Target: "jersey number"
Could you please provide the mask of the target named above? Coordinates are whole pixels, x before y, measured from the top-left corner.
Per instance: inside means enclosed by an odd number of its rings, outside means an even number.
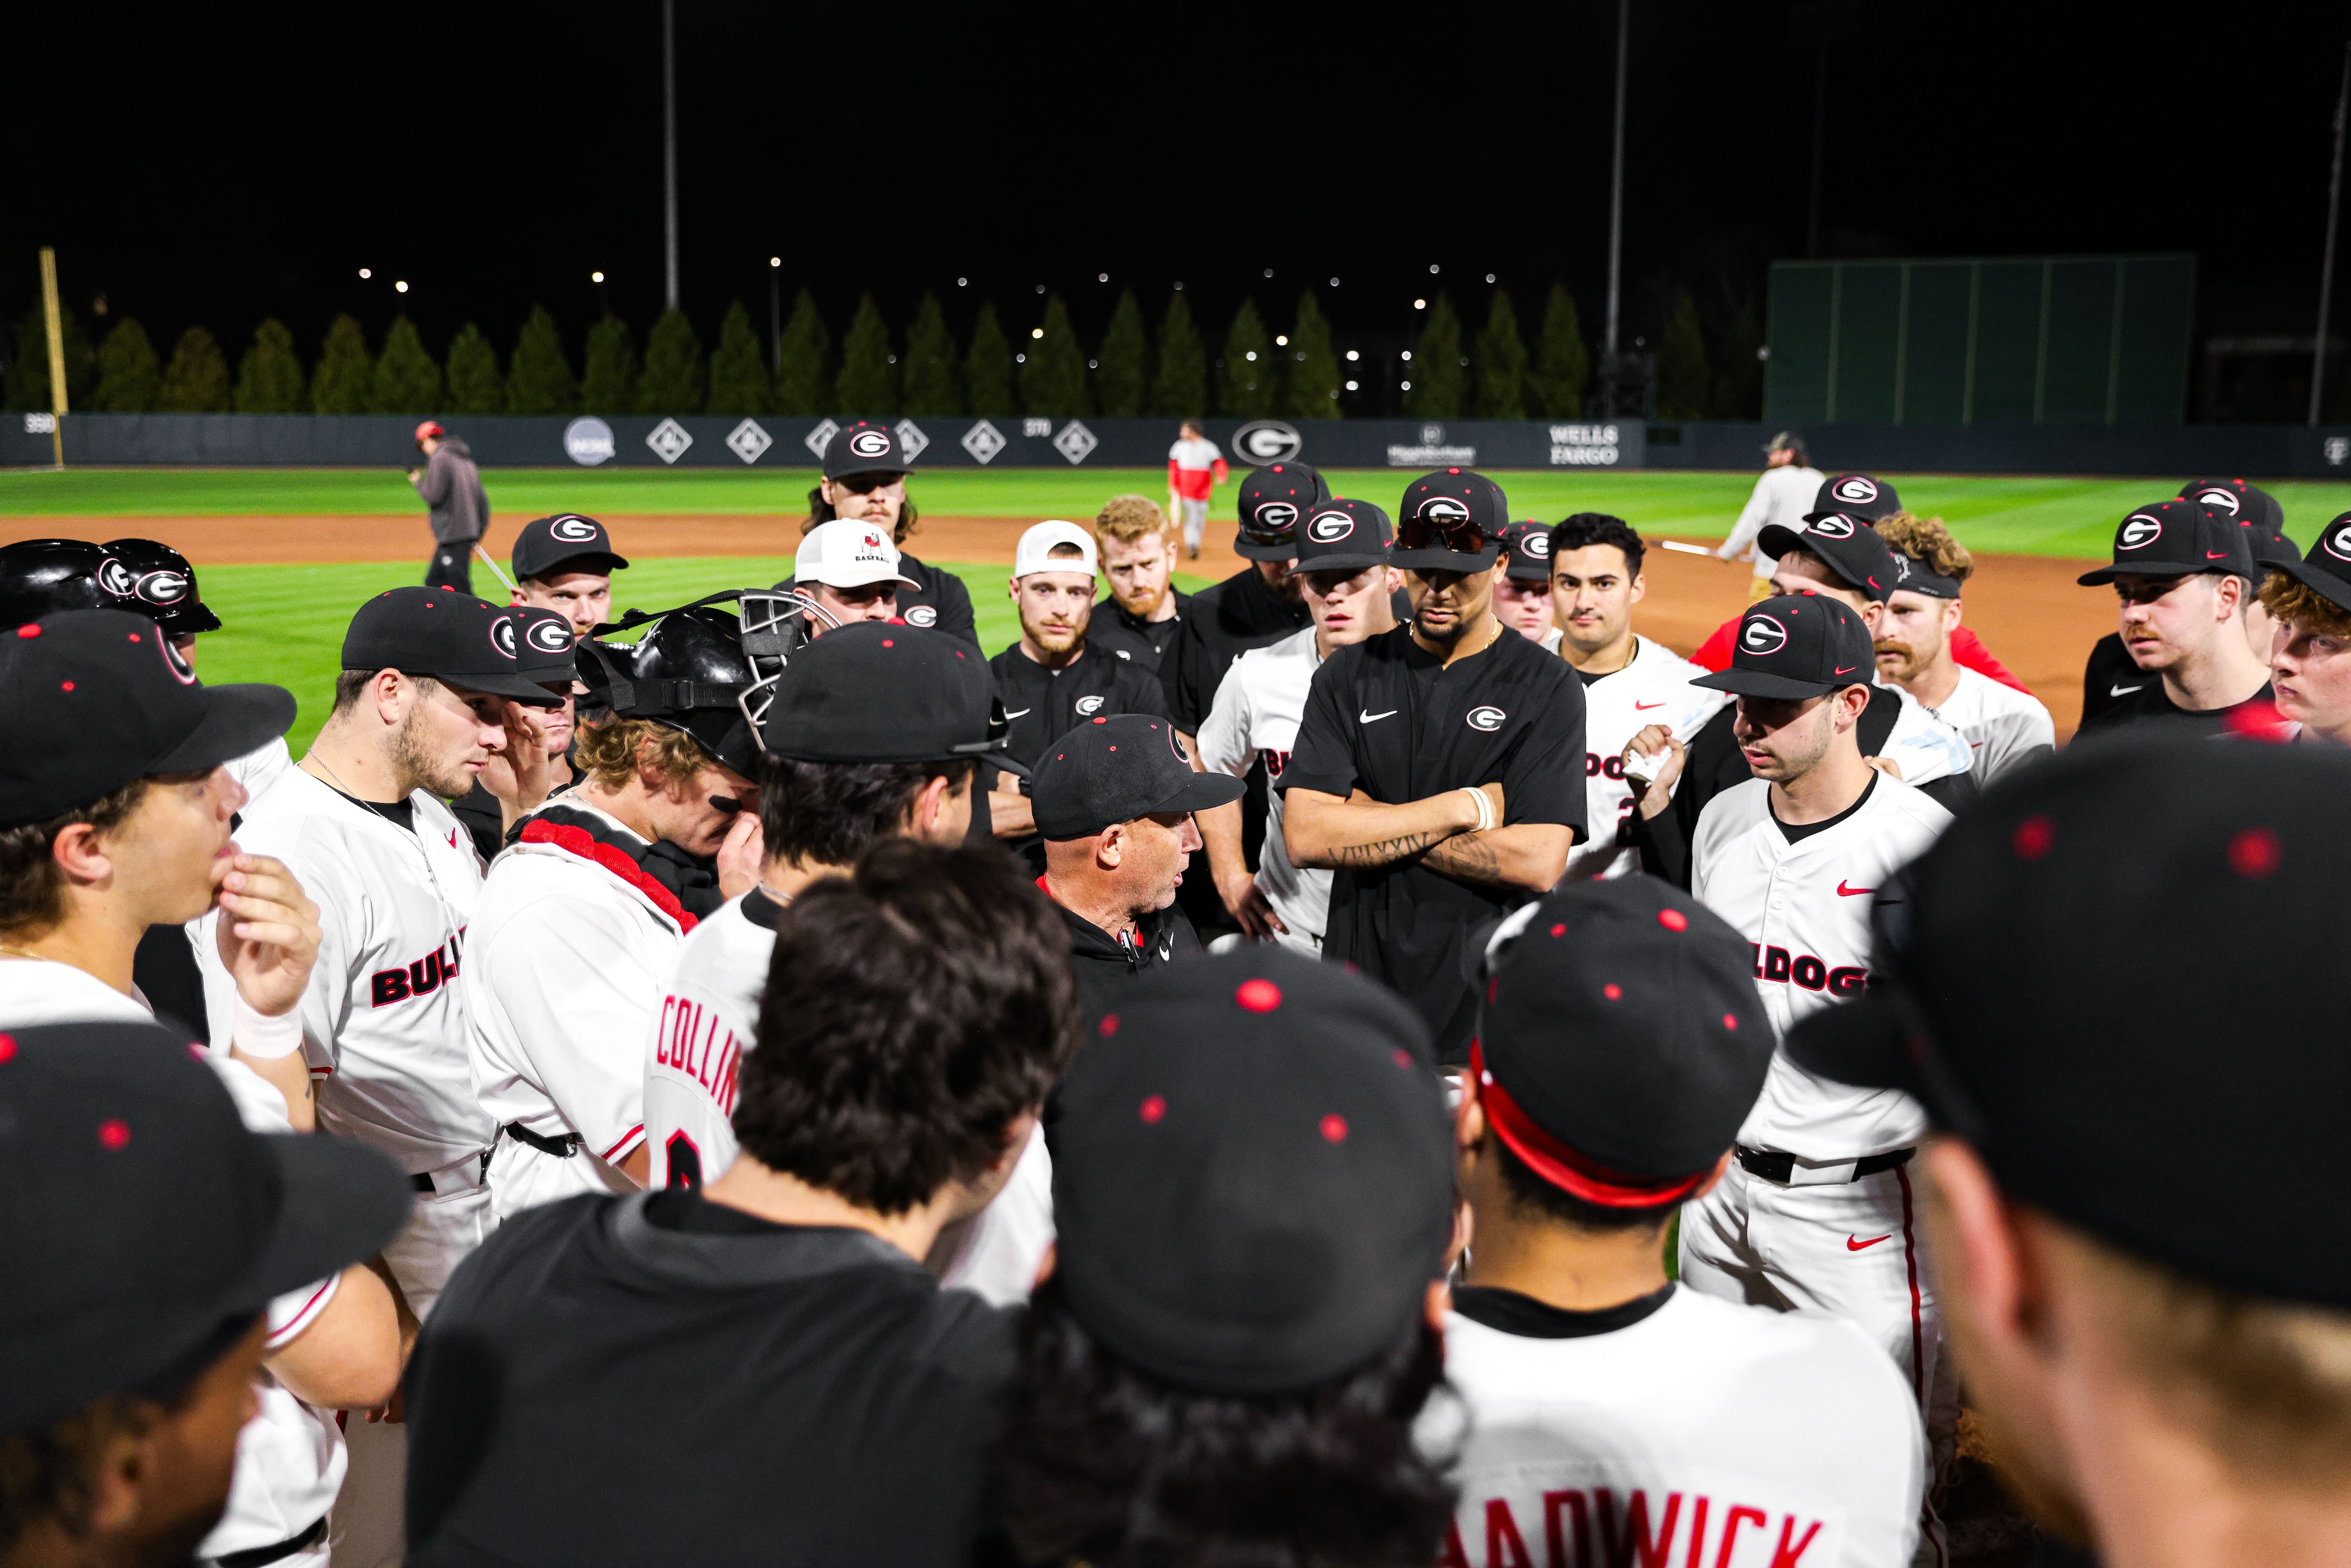
[[[666,1186],[673,1188],[698,1188],[702,1184],[702,1173],[698,1147],[684,1132],[672,1134],[665,1145],[667,1174]]]

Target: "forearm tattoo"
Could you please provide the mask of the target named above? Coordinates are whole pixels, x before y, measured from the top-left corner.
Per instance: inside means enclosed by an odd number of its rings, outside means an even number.
[[[1421,862],[1425,867],[1459,880],[1498,883],[1504,880],[1499,857],[1487,832],[1467,832],[1448,837],[1428,850]]]
[[[1342,868],[1368,868],[1387,864],[1420,852],[1445,837],[1440,831],[1426,831],[1360,845],[1337,846],[1330,852],[1331,864]]]

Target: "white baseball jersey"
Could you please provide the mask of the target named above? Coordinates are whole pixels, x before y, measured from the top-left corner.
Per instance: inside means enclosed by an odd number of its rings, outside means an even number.
[[[482,883],[482,864],[468,835],[443,802],[420,789],[410,796],[413,831],[296,768],[288,768],[246,804],[236,835],[241,849],[284,861],[321,911],[322,941],[301,1009],[307,1061],[319,1081],[318,1116],[322,1128],[376,1147],[414,1175],[478,1159],[496,1130],[476,1100],[467,1058],[465,1012],[458,985],[467,924]],[[235,991],[212,941],[195,941],[214,1039],[230,1037]]]
[[[1205,473],[1211,471],[1222,457],[1217,444],[1201,437],[1176,440],[1169,448],[1168,458],[1180,471]]]
[[[1796,1020],[1836,1000],[1858,996],[1868,983],[1872,940],[1868,919],[1872,896],[1893,872],[1922,853],[1949,821],[1949,814],[1917,789],[1880,773],[1854,808],[1828,823],[1797,828],[1795,839],[1773,819],[1768,782],[1752,779],[1716,796],[1701,815],[1692,850],[1692,893],[1747,936],[1754,949],[1754,976],[1765,1009],[1782,1036]],[[1741,1145],[1791,1153],[1810,1161],[1847,1160],[1911,1145],[1925,1131],[1924,1111],[1906,1094],[1838,1085],[1793,1064],[1783,1049],[1775,1052],[1761,1095],[1738,1135]]]
[[[1327,870],[1296,868],[1289,859],[1282,830],[1284,792],[1279,788],[1295,740],[1313,674],[1323,661],[1317,649],[1315,629],[1310,626],[1272,644],[1247,651],[1235,660],[1218,687],[1212,708],[1196,738],[1203,768],[1244,778],[1258,757],[1264,758],[1269,778],[1269,820],[1255,882],[1290,932],[1319,945],[1327,926],[1332,873]]]
[[[462,985],[466,999],[474,1081],[483,1107],[499,1127],[514,1123],[549,1140],[581,1139],[570,1157],[556,1156],[508,1136],[499,1139],[490,1167],[491,1197],[501,1218],[576,1193],[633,1191],[633,1183],[614,1168],[644,1141],[643,1041],[653,1026],[680,945],[695,922],[659,883],[615,853],[598,858],[598,839],[577,825],[557,825],[553,841],[516,842],[499,854],[486,881],[473,922]],[[594,816],[603,835],[631,854],[649,846],[617,820],[573,797],[562,801],[567,811]]]
[[[265,1367],[256,1379],[258,1411],[239,1433],[236,1463],[225,1512],[198,1550],[204,1559],[278,1543],[302,1532],[325,1515],[342,1482],[348,1462],[342,1434],[332,1415],[313,1409],[277,1383]],[[83,1021],[154,1022],[142,998],[121,994],[80,968],[47,960],[0,960],[0,1028]],[[225,1043],[205,1054],[251,1132],[291,1134],[287,1107],[280,1092],[241,1062],[229,1058]],[[270,1301],[265,1354],[282,1351],[321,1317],[339,1291],[340,1275],[331,1275]]]
[[[1624,776],[1624,752],[1636,732],[1651,724],[1663,724],[1686,746],[1729,698],[1729,694],[1687,685],[1707,672],[1646,637],[1636,637],[1635,657],[1619,671],[1585,682],[1587,820],[1592,836],[1571,849],[1562,881],[1621,876],[1640,869],[1639,852],[1626,835],[1635,799]],[[1563,635],[1556,626],[1542,641],[1546,649],[1557,653]]]
[[[731,1124],[743,1056],[752,1051],[781,905],[762,888],[756,887],[707,917],[683,941],[652,1024],[643,1066],[644,1134],[650,1153],[648,1186],[698,1186],[719,1177],[733,1163],[739,1149]],[[976,1220],[941,1281],[948,1287],[971,1289],[998,1306],[1025,1301],[1045,1252],[1053,1240],[1050,1160],[1040,1128],[1033,1133],[1004,1188]]]
[[[1902,781],[1917,786],[1971,771],[1974,755],[1965,736],[1897,685],[1886,685],[1884,688],[1894,693],[1903,705],[1878,756],[1895,762],[1901,768]]]
[[[1898,1568],[1912,1559],[1925,1468],[1917,1410],[1894,1365],[1858,1330],[1832,1317],[1736,1305],[1677,1287],[1659,1306],[1625,1327],[1604,1328],[1607,1313],[1564,1313],[1506,1291],[1469,1291],[1446,1325],[1446,1375],[1465,1404],[1468,1432],[1456,1473],[1460,1498],[1440,1563],[1468,1564],[1699,1564],[1703,1568]],[[1424,1422],[1432,1448],[1443,1434],[1442,1412]]]
[[[2037,698],[1961,664],[1958,687],[1943,704],[1925,710],[1958,731],[1972,749],[1974,768],[1980,784],[1987,787],[2009,768],[2054,749],[2055,739],[2052,715]]]
[[[1764,470],[1758,479],[1751,496],[1718,553],[1729,559],[1749,553],[1762,528],[1775,523],[1799,532],[1825,477],[1820,471],[1807,466],[1790,465]],[[1754,554],[1755,575],[1768,578],[1776,564],[1776,558]]]

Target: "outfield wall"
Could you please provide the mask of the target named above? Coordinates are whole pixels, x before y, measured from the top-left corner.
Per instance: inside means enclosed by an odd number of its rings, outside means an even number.
[[[2351,473],[2351,427],[1854,424],[1799,426],[1821,467],[1901,472],[2147,476],[2328,476]],[[1452,465],[1496,468],[1756,469],[1770,425],[1645,421],[1359,421],[1299,422],[1208,420],[1206,431],[1239,467],[1292,455],[1323,467],[1419,470]],[[477,461],[489,467],[653,467],[810,469],[835,421],[710,415],[557,418],[443,415],[442,423],[466,440]],[[410,416],[69,414],[63,424],[68,465],[407,467],[416,462]],[[920,467],[1158,467],[1175,436],[1174,421],[1011,417],[903,418],[890,422]],[[46,465],[52,460],[51,416],[16,413],[0,416],[0,465]]]

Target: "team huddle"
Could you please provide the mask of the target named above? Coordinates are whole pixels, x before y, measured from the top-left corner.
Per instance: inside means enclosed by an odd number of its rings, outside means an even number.
[[[1291,461],[1242,477],[1236,576],[1181,594],[1170,513],[1142,496],[1023,533],[1008,585],[1020,634],[989,657],[962,581],[908,553],[910,464],[887,428],[854,423],[831,440],[789,580],[615,618],[613,539],[577,513],[523,528],[505,606],[441,585],[390,590],[356,608],[325,726],[298,760],[284,690],[202,684],[196,570],[152,540],[0,548],[0,683],[21,745],[0,760],[0,1145],[59,1175],[0,1211],[24,1275],[0,1339],[0,1563],[45,1541],[120,1536],[129,1560],[226,1563],[1061,1563],[1848,1565],[1942,1562],[1963,1403],[2060,1537],[2113,1547],[2070,1499],[2091,1489],[2013,1370],[2028,1341],[1980,1291],[2032,1222],[2001,1216],[2003,1190],[2186,1288],[2247,1292],[2258,1312],[2350,1307],[2339,1263],[2211,1243],[2212,1195],[2152,1226],[2068,1150],[2110,1146],[2081,1121],[2203,1128],[2197,1168],[2283,1162],[2320,1193],[2342,1176],[2283,1134],[2331,1103],[2316,1080],[2262,1124],[2210,1106],[2210,1064],[2169,1044],[2224,987],[2117,1005],[2160,1074],[2121,1085],[2073,999],[2020,1019],[1985,992],[2068,996],[2127,793],[2150,866],[2107,896],[2160,908],[2172,878],[2219,910],[2294,891],[2346,836],[2327,810],[2351,737],[2351,515],[2299,554],[2273,497],[2240,480],[2198,481],[2116,528],[2117,635],[2091,654],[2084,737],[2058,756],[2052,716],[1961,622],[1969,552],[1873,476],[1816,474],[1786,439],[1729,547],[1757,558],[1753,601],[1688,660],[1632,630],[1651,540],[1614,516],[1517,520],[1493,479],[1451,468],[1410,482],[1393,514]],[[214,1481],[92,1480],[101,1451],[203,1427],[235,1445]],[[1182,490],[1182,547],[1198,554],[1207,479]],[[2216,916],[2208,945],[2273,939],[2256,918]]]

